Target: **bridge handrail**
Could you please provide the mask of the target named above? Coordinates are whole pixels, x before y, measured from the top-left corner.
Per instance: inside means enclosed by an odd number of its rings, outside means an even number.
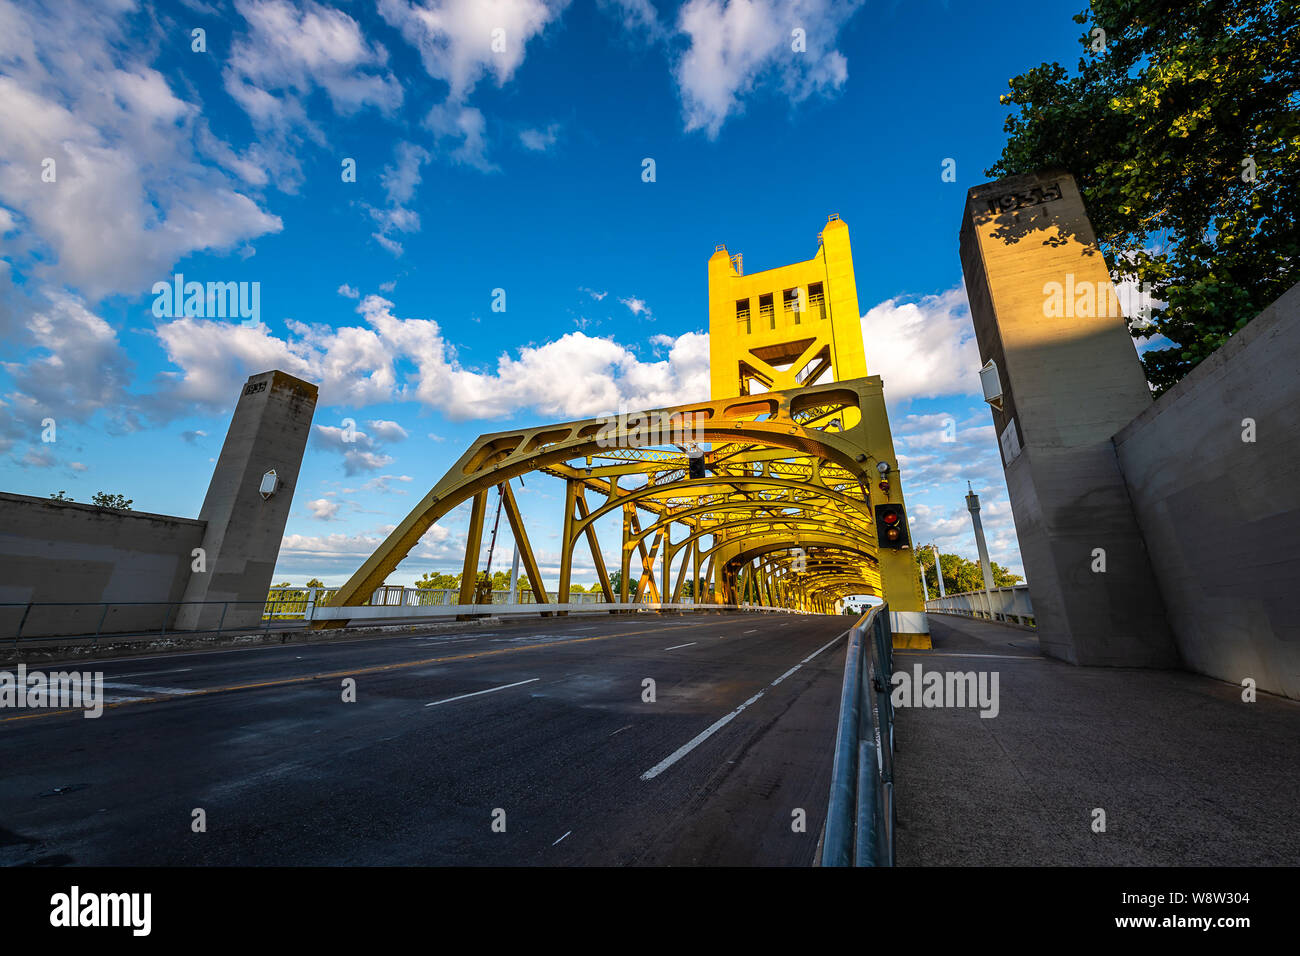
[[[840,713],[821,862],[822,866],[893,866],[895,856],[893,781],[893,714],[890,696],[892,668],[892,636],[887,603],[870,608],[850,630],[842,688]]]
[[[1028,584],[1020,584],[1012,586],[995,588],[990,591],[978,590],[932,598],[926,602],[926,609],[931,612],[952,614],[1031,626],[1036,624]]]

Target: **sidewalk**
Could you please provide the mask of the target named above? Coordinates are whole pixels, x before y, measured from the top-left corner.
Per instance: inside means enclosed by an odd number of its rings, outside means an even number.
[[[1295,789],[1300,759],[1300,703],[1262,693],[1252,705],[1241,701],[1241,687],[1183,671],[1079,667],[1039,656],[1033,631],[946,615],[930,615],[934,651],[895,651],[895,670],[987,671],[999,674],[999,715],[981,719],[977,708],[898,708],[895,770],[898,823],[897,858],[900,865],[1196,865],[1300,864],[1300,815]],[[1106,832],[1093,833],[1094,808],[1105,810]]]

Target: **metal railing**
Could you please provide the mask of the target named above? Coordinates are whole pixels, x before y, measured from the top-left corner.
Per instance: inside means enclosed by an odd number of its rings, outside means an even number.
[[[887,604],[873,607],[851,628],[846,658],[830,793],[821,862],[823,866],[894,866],[895,853],[895,818],[893,776],[894,730],[892,703],[892,638]]]
[[[1010,587],[995,588],[991,591],[982,590],[949,595],[927,601],[926,608],[930,611],[1031,626],[1036,625],[1028,586],[1023,584]]]
[[[271,588],[267,597],[266,616],[279,619],[307,619],[312,609],[330,606],[339,588],[316,587]],[[459,607],[459,589],[441,589],[394,586],[382,586],[374,591],[361,607],[408,607],[412,608]],[[534,605],[539,603],[531,590],[520,590],[512,601],[510,590],[491,591],[490,600],[482,602],[496,607],[511,605]],[[597,604],[603,601],[603,592],[575,592],[570,592],[568,604]],[[628,603],[647,603],[633,600]]]
[[[113,638],[235,633],[306,628],[311,621],[325,620],[388,621],[433,620],[476,615],[530,615],[598,611],[616,612],[741,610],[780,613],[803,613],[780,608],[690,602],[662,603],[645,600],[605,604],[602,592],[574,592],[565,604],[535,602],[532,592],[520,592],[517,602],[511,602],[509,591],[492,592],[492,604],[459,605],[459,590],[385,587],[376,590],[365,605],[334,608],[328,603],[338,588],[277,588],[270,591],[265,601],[153,602],[0,602],[0,641],[16,644],[22,641]]]

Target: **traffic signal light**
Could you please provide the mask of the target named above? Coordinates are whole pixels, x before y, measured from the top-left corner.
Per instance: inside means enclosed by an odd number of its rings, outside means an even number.
[[[688,455],[688,477],[692,479],[706,478],[705,463],[702,451],[699,455]]]
[[[909,537],[905,513],[902,505],[894,503],[877,504],[874,508],[879,546],[897,549],[909,546]]]

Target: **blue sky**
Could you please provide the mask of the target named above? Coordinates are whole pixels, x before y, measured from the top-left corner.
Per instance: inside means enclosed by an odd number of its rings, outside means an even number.
[[[827,213],[839,213],[851,229],[869,370],[884,377],[916,539],[975,556],[963,499],[968,479],[981,494],[994,560],[1021,570],[989,413],[976,394],[978,365],[956,251],[963,196],[1001,152],[1006,80],[1043,60],[1077,61],[1079,0],[1024,3],[624,2],[516,0],[359,0],[324,6],[301,0],[0,4],[0,489],[43,497],[61,489],[82,502],[101,489],[126,495],[137,510],[196,516],[241,382],[274,366],[323,386],[276,579],[342,582],[478,434],[509,427],[708,397],[706,261],[718,242],[744,254],[747,272],[810,258]],[[260,322],[154,315],[152,286],[178,272],[196,281],[260,283]],[[429,535],[389,583],[409,583],[426,569],[458,570],[465,515],[453,514]],[[541,475],[520,494],[543,564],[553,568],[562,499]],[[356,446],[337,441],[347,417],[365,434]],[[941,181],[943,160],[956,160],[956,183]],[[806,51],[791,51],[792,28],[805,30]],[[40,440],[45,418],[57,422],[57,441]],[[956,422],[956,442],[941,441],[947,418]],[[505,290],[505,312],[491,310],[495,289]],[[655,182],[642,181],[644,159],[654,159]],[[341,176],[346,159],[355,160],[356,182]],[[42,181],[45,160],[54,159],[55,181]],[[579,550],[578,581],[593,577]]]

